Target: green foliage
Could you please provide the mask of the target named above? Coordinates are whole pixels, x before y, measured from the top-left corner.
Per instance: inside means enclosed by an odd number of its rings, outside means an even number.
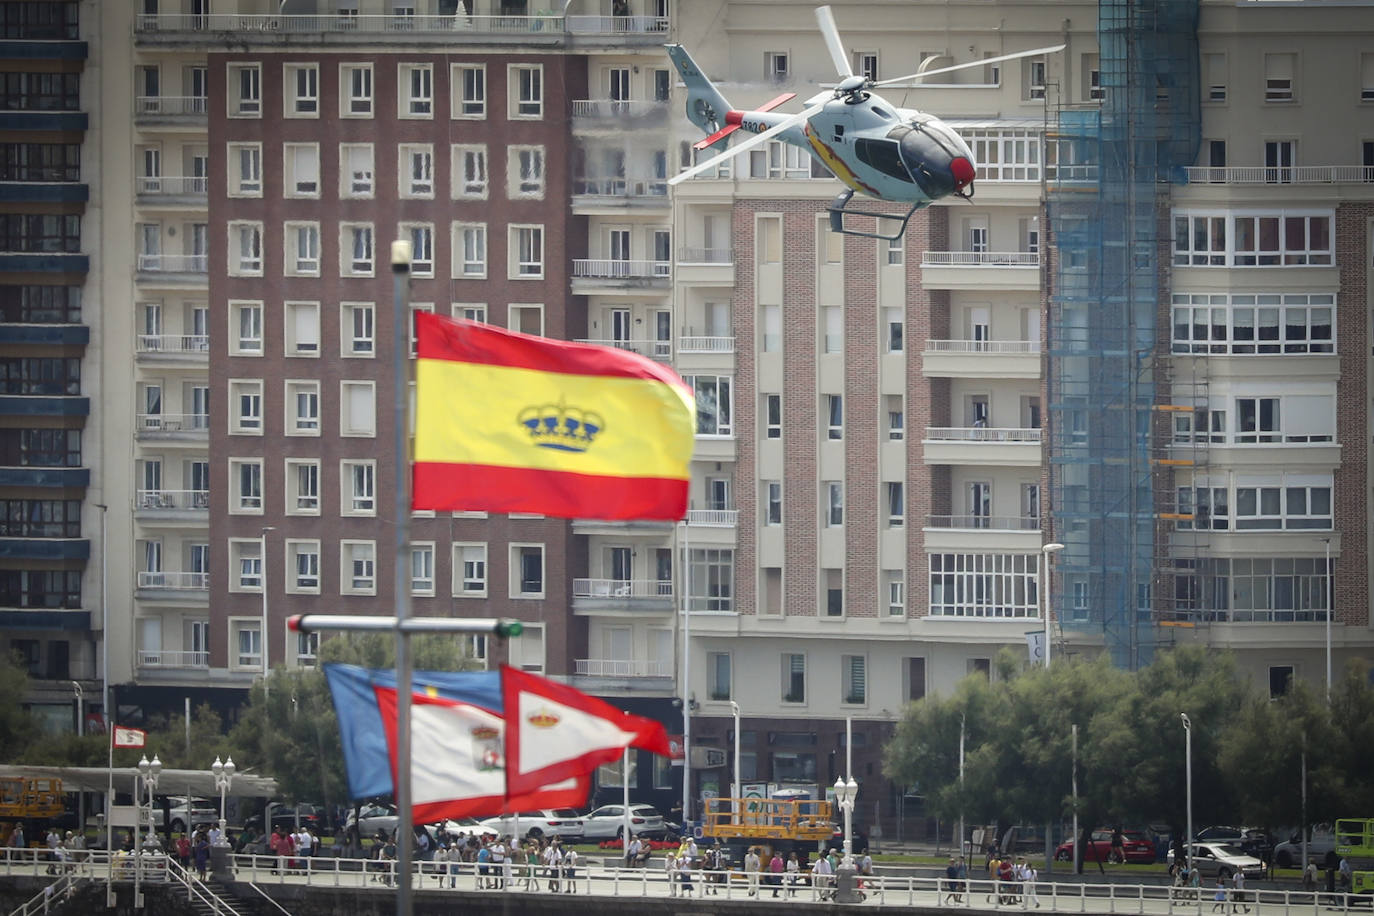
[[[27,670],[16,656],[0,654],[0,696],[11,698],[11,700],[0,704],[0,750],[7,763],[19,752],[29,746],[40,732],[31,716],[15,698],[26,696],[28,684]]]

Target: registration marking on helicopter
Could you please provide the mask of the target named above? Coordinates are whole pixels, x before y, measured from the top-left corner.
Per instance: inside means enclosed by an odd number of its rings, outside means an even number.
[[[860,180],[839,155],[819,138],[808,123],[803,126],[803,133],[815,152],[839,179],[851,189],[882,200],[881,192]]]

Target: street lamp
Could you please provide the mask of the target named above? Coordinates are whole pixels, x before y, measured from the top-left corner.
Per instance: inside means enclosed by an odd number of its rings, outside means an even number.
[[[151,762],[143,755],[137,767],[148,795],[148,825],[149,835],[152,836],[152,815],[153,803],[162,767],[156,752]],[[140,909],[143,905],[141,890],[141,874],[144,866],[140,857],[142,850],[137,845],[133,851],[135,866],[135,907]]]
[[[227,824],[225,812],[227,792],[231,786],[233,777],[236,769],[231,757],[227,757],[222,763],[218,755],[211,768],[215,783],[220,795],[220,808],[219,827],[220,835],[218,845],[224,846],[229,845],[227,838]]]
[[[843,860],[838,871],[846,872],[847,880],[837,878],[837,894],[835,899],[837,903],[860,902],[855,883],[855,865],[853,859],[852,816],[858,792],[858,786],[851,774],[847,780],[841,777],[836,779],[834,790],[836,797],[844,816]]]
[[[732,801],[731,805],[738,815],[742,812],[740,789],[740,707],[736,701],[732,700],[728,702],[732,710],[734,730],[734,749],[733,776],[731,793]]]
[[[1185,730],[1186,799],[1186,859],[1189,875],[1191,880],[1193,864],[1192,787],[1191,752],[1191,723],[1187,713],[1180,713],[1183,726]]]
[[[1050,555],[1065,549],[1065,544],[1054,542],[1043,545],[1041,549],[1042,558],[1038,588],[1045,630],[1044,663],[1047,671],[1050,665],[1052,636],[1051,629],[1051,606],[1047,592],[1050,576]]]

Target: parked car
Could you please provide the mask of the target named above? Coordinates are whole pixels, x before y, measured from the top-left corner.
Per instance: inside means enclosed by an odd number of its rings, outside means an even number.
[[[379,805],[364,805],[355,812],[350,810],[345,822],[345,831],[356,826],[360,838],[370,838],[381,832],[389,836],[397,828],[398,818],[395,807]]]
[[[1219,877],[1227,881],[1237,872],[1243,872],[1247,878],[1258,878],[1263,877],[1266,867],[1260,859],[1247,854],[1238,847],[1222,843],[1195,843],[1193,845],[1193,863],[1203,879],[1215,879]],[[1172,849],[1165,858],[1171,864],[1174,857]]]
[[[433,826],[432,834],[441,834],[450,841],[467,837],[479,837],[492,831],[487,830],[477,818],[465,817],[458,819],[449,819]]]
[[[328,816],[324,809],[313,804],[301,803],[294,808],[283,805],[274,805],[271,812],[271,830],[281,829],[294,830],[298,824],[303,827],[308,827],[318,835],[326,835],[330,832]],[[261,831],[263,820],[262,815],[254,815],[247,820],[245,825]]]
[[[1125,863],[1146,864],[1154,862],[1156,857],[1154,844],[1148,835],[1138,830],[1122,830],[1123,843],[1122,847]],[[1094,830],[1089,841],[1082,854],[1081,861],[1088,862],[1106,862],[1115,861],[1112,846],[1112,830]],[[1075,842],[1071,840],[1060,845],[1055,852],[1055,859],[1061,861],[1073,861]]]
[[[576,839],[583,837],[583,818],[574,808],[560,808],[534,811],[489,818],[480,821],[480,827],[486,832],[502,835],[539,838],[557,836],[565,840]]]
[[[593,840],[622,837],[624,832],[625,809],[623,805],[604,805],[583,816],[583,838]],[[630,807],[630,828],[632,836],[663,837],[666,829],[663,816],[652,806],[633,803]]]
[[[1289,839],[1275,846],[1273,853],[1273,862],[1280,867],[1300,866],[1302,862],[1302,836],[1300,831],[1292,833]],[[1313,830],[1307,844],[1308,860],[1321,862],[1327,854],[1335,849],[1335,834],[1330,831]]]
[[[864,829],[856,825],[852,829],[852,849],[856,854],[868,847],[868,838]],[[827,847],[843,850],[844,836],[844,828],[842,823],[834,825],[831,839]]]
[[[168,796],[166,800],[170,806],[165,819],[161,800],[155,802],[152,808],[152,825],[160,831],[166,822],[173,833],[186,833],[203,825],[210,826],[217,825],[219,818],[219,810],[216,802],[202,798],[191,798],[188,805],[188,798],[184,796]]]
[[[1204,827],[1194,835],[1194,842],[1224,843],[1239,848],[1247,854],[1266,861],[1271,857],[1273,846],[1272,838],[1263,830],[1258,828],[1221,825]]]

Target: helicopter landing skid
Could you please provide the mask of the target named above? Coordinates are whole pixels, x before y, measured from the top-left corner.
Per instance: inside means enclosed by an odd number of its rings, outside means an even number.
[[[835,197],[828,209],[830,228],[833,232],[849,235],[893,241],[900,239],[904,234],[909,220],[923,204],[917,203],[903,215],[897,215],[887,212],[849,208],[849,204],[854,195],[854,190],[846,190]],[[876,230],[882,220],[896,221],[898,226],[894,234],[886,234],[876,231],[866,231],[845,225],[845,215],[874,218]]]

